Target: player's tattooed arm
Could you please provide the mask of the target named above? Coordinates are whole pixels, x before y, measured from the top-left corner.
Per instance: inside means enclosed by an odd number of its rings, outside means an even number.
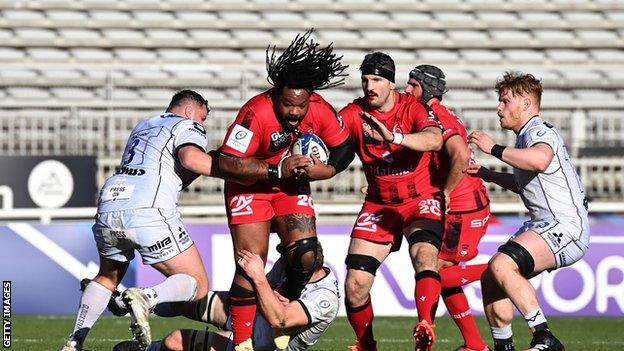
[[[252,157],[238,157],[220,153],[216,164],[213,164],[213,176],[247,185],[252,184],[258,180],[264,180],[271,179],[271,168],[274,168],[274,179],[279,178],[288,178],[294,175],[296,169],[302,168],[310,164],[310,159],[302,155],[295,155],[284,158],[278,165],[270,165],[266,162]]]
[[[221,153],[219,153],[213,165],[212,174],[213,176],[245,185],[253,184],[255,181],[260,180],[267,179],[267,175],[268,163],[249,157],[245,158],[241,158]]]

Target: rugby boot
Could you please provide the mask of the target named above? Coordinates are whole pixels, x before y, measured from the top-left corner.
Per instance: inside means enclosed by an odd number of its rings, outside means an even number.
[[[356,344],[354,345],[349,346],[348,349],[350,351],[377,351],[376,344],[376,340],[373,345],[373,348],[369,349],[366,349],[360,346],[360,344],[356,342]]]
[[[435,338],[434,330],[432,329],[436,326],[430,324],[426,320],[422,320],[416,325],[414,329],[415,347],[415,351],[431,351]]]
[[[533,333],[533,337],[528,350],[526,351],[564,351],[565,349],[562,343],[548,330],[541,331],[537,331]]]
[[[127,340],[121,342],[117,344],[113,347],[113,351],[143,351],[146,349],[141,347],[138,341],[134,340]]]
[[[274,342],[276,347],[280,350],[284,350],[287,348],[290,341],[291,335],[290,335],[292,331],[291,328],[274,328],[273,331]]]
[[[254,351],[253,346],[252,340],[251,337],[240,344],[235,346],[234,349],[234,351]]]
[[[491,349],[487,346],[484,347],[486,348],[480,349],[475,349],[469,348],[464,345],[462,345],[460,346],[453,351],[491,351]]]
[[[82,346],[78,341],[70,339],[66,341],[65,345],[62,347],[61,351],[83,351]]]
[[[112,294],[107,305],[107,309],[114,315],[119,317],[124,316],[128,314],[128,310],[118,305],[115,299],[122,294],[116,290],[111,293]],[[92,280],[88,278],[80,280],[80,291],[85,291],[86,287]]]
[[[122,298],[130,314],[130,329],[136,341],[138,341],[140,347],[145,348],[151,343],[151,332],[149,323],[150,307],[148,298],[141,288],[129,288],[122,293]]]

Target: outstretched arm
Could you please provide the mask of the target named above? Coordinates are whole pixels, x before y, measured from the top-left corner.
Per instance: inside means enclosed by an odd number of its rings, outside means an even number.
[[[529,171],[542,172],[546,171],[554,156],[554,151],[548,144],[539,142],[528,148],[521,148],[505,147],[500,155],[493,154],[504,162],[515,168]],[[495,144],[491,137],[486,133],[482,131],[473,131],[468,137],[468,142],[477,145],[485,154],[492,154]],[[502,147],[497,145],[498,148]]]
[[[282,178],[289,178],[295,174],[295,169],[304,167],[310,163],[311,159],[302,155],[294,155],[284,158],[279,165],[270,165],[266,162],[250,157],[242,158],[220,153],[215,168],[213,165],[213,176],[228,180],[239,182],[253,183],[258,180],[276,180]]]
[[[470,164],[467,171],[471,175],[476,176],[482,179],[487,182],[492,182],[506,189],[519,194],[519,189],[515,181],[513,174],[506,173],[493,171],[487,168],[481,166],[477,164]]]
[[[425,128],[421,131],[416,133],[408,134],[393,133],[381,122],[373,116],[365,112],[362,112],[362,117],[366,123],[364,126],[364,130],[376,140],[384,142],[398,144],[403,146],[412,150],[423,152],[428,151],[438,151],[441,149],[443,141],[442,136],[442,132],[440,128],[431,126]]]

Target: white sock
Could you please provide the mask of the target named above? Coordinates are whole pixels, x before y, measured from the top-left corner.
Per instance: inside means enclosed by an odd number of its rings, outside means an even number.
[[[495,339],[502,340],[511,338],[512,336],[512,329],[511,325],[509,325],[499,328],[495,327],[491,327],[491,332],[494,340]]]
[[[526,321],[529,328],[533,328],[537,325],[547,322],[543,312],[540,307],[538,309],[531,311],[525,315],[524,316],[525,321]]]
[[[84,290],[81,296],[79,308],[77,314],[74,328],[70,338],[82,345],[87,334],[102,313],[106,307],[111,296],[112,292],[100,284],[94,281],[91,281]]]
[[[162,341],[160,340],[156,340],[158,341],[153,341],[147,348],[145,351],[160,351],[161,349]]]
[[[185,274],[174,274],[174,275],[167,277],[166,280],[159,284],[150,288],[143,289],[143,290],[150,300],[150,307],[154,307],[158,303],[170,302],[189,301],[193,299],[195,295],[197,287],[197,283],[196,279],[189,275]]]

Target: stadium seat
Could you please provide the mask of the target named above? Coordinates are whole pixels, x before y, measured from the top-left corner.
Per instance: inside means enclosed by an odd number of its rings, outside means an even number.
[[[76,88],[68,88],[56,87],[50,89],[50,93],[51,92],[55,98],[63,100],[69,100],[73,101],[78,100],[94,100],[95,96],[94,92],[88,89]]]
[[[67,23],[84,23],[90,19],[90,18],[87,12],[74,10],[45,10],[45,17],[55,23],[60,23],[58,24]]]
[[[157,58],[156,53],[152,50],[137,48],[118,48],[114,50],[115,56],[122,62],[154,62]]]
[[[164,62],[184,62],[197,63],[201,59],[200,52],[195,50],[178,48],[164,48],[162,49],[157,49],[156,52],[159,58]]]
[[[182,11],[175,11],[176,21],[182,21],[180,22],[191,27],[199,27],[204,26],[210,23],[215,23],[218,19],[218,15],[214,12],[200,11],[191,11],[186,10]]]
[[[56,62],[66,63],[70,56],[69,52],[61,48],[45,47],[35,47],[26,49],[28,56],[32,59],[37,61],[41,61],[49,63]]]
[[[500,62],[504,59],[499,50],[477,49],[463,49],[458,51],[461,56],[461,58],[470,64],[496,63]]]
[[[111,46],[130,46],[132,47],[141,45],[145,39],[145,35],[142,31],[133,29],[110,28],[106,28],[102,30],[103,37],[107,39]]]
[[[539,50],[523,49],[503,49],[502,53],[507,60],[513,63],[538,64],[543,63],[545,59],[545,55],[543,51]]]
[[[135,21],[142,26],[147,26],[158,25],[159,27],[164,25],[166,27],[168,22],[170,24],[175,23],[175,17],[173,13],[164,11],[147,10],[141,11],[136,10],[132,11],[132,15]]]
[[[4,9],[1,13],[3,19],[12,20],[20,22],[23,24],[32,21],[41,21],[45,19],[45,15],[41,11],[35,10],[11,9]]]
[[[20,81],[22,82],[35,80],[39,75],[36,70],[28,69],[9,69],[5,68],[0,71],[0,78],[1,76],[0,84],[4,85],[6,84],[6,80],[10,80],[14,82],[16,81]]]
[[[546,49],[544,52],[549,59],[554,63],[586,63],[589,59],[589,55],[587,51],[570,49]]]
[[[118,10],[90,10],[89,15],[91,19],[103,25],[116,25],[123,24],[127,25],[132,20],[132,16],[130,12]]]
[[[70,48],[69,51],[74,60],[80,62],[110,62],[114,57],[112,51],[104,48]]]

